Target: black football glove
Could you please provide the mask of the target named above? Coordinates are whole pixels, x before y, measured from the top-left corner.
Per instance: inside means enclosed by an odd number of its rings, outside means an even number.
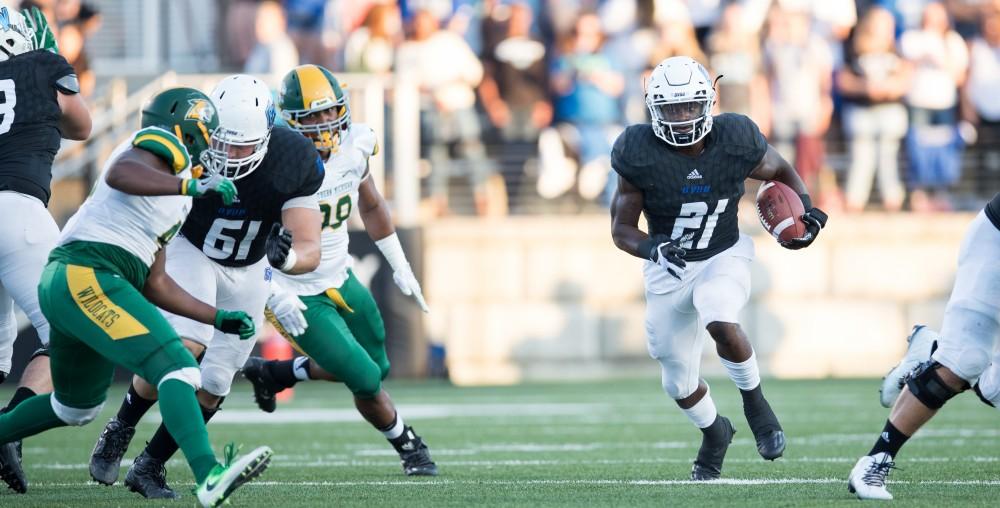
[[[828,214],[817,208],[811,207],[801,216],[801,220],[805,223],[807,231],[802,237],[793,239],[786,242],[780,242],[783,247],[793,250],[801,249],[809,246],[816,238],[821,229],[826,225],[828,218]]]
[[[647,258],[663,267],[669,274],[679,280],[683,277],[686,265],[686,261],[682,258],[686,255],[686,250],[680,247],[666,235],[658,234],[650,237],[640,243],[639,248],[640,253],[645,254]]]
[[[285,272],[289,267],[285,266],[288,261],[288,257],[292,244],[292,233],[276,222],[272,227],[265,244],[266,255],[270,264],[274,267]]]

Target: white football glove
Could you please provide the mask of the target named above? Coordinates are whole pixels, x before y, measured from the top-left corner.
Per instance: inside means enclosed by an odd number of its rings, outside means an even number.
[[[279,287],[273,286],[271,295],[268,300],[267,305],[286,332],[293,336],[299,336],[303,334],[307,328],[308,324],[302,312],[308,308],[295,294],[285,291]]]
[[[404,295],[413,296],[423,312],[429,313],[429,309],[422,294],[421,288],[412,270],[405,270],[401,271],[394,271],[393,276],[394,281]]]
[[[375,242],[376,245],[386,258],[393,270],[393,279],[404,295],[413,296],[423,312],[429,313],[429,309],[422,294],[421,288],[406,258],[396,233]]]

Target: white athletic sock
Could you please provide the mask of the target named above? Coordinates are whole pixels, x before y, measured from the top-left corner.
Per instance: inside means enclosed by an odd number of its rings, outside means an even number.
[[[1000,409],[1000,364],[992,363],[981,376],[978,381],[979,390],[982,395]]]
[[[757,387],[760,383],[760,376],[755,354],[753,351],[750,356],[746,361],[738,363],[728,361],[720,357],[721,362],[727,371],[733,382],[743,391],[750,391]]]
[[[309,358],[305,356],[300,356],[295,359],[293,363],[293,371],[295,376],[298,380],[302,381],[310,379],[308,373],[306,366],[309,360]]]
[[[386,430],[381,431],[384,436],[388,439],[392,440],[397,438],[403,434],[405,425],[402,419],[397,412],[393,425]]]
[[[716,406],[710,395],[707,391],[703,398],[690,408],[682,410],[693,424],[700,429],[706,428],[712,425],[718,415]]]

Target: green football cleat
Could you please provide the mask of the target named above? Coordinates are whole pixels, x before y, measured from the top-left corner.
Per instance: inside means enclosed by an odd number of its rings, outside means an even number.
[[[209,474],[207,478],[194,489],[194,493],[197,497],[200,505],[206,508],[213,508],[222,505],[237,488],[259,476],[268,466],[273,453],[269,447],[265,446],[258,447],[250,453],[236,459],[239,449],[229,442],[225,449],[225,464],[216,466]]]

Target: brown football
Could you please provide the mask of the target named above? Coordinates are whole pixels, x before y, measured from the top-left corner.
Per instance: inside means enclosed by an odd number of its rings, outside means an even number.
[[[792,239],[802,237],[806,232],[806,225],[800,218],[805,212],[803,204],[796,192],[786,185],[777,181],[767,181],[760,186],[756,199],[756,207],[758,216],[765,230],[780,241],[788,241]]]

